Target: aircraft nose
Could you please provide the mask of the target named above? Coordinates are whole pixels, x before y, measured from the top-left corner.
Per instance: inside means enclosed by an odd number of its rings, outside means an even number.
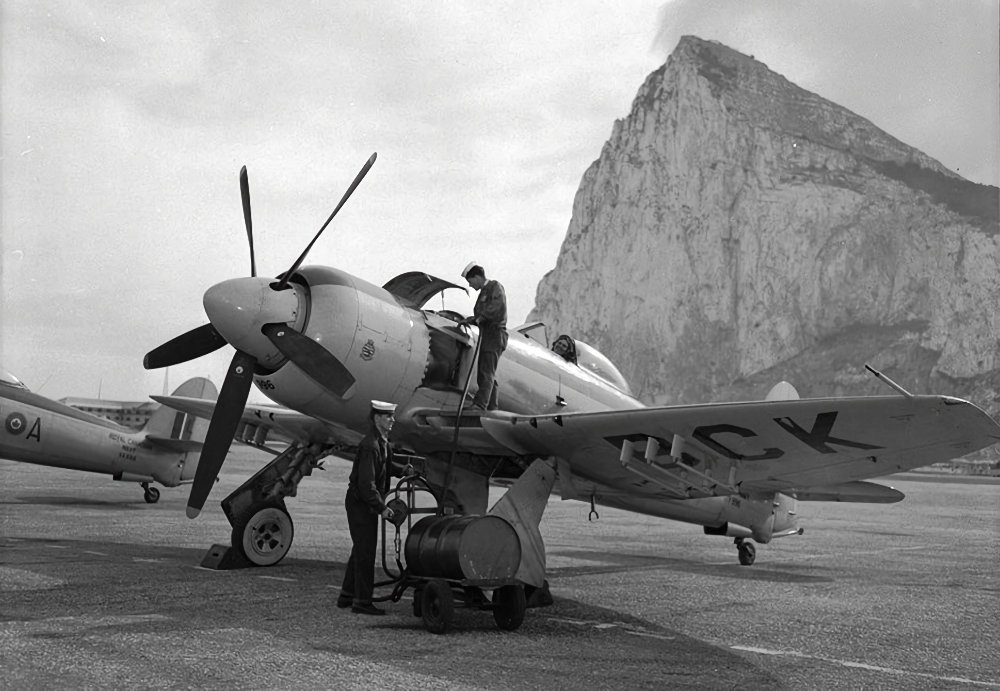
[[[300,317],[301,287],[294,285],[278,292],[270,287],[273,279],[261,277],[246,277],[226,280],[213,286],[206,291],[203,300],[204,309],[212,325],[232,346],[255,357],[263,367],[274,368],[286,359],[260,330],[264,325],[272,323],[288,323],[295,328]]]

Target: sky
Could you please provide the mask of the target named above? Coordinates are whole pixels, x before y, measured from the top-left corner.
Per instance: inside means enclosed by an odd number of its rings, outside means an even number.
[[[368,157],[377,151],[377,162],[304,262],[335,266],[378,285],[405,271],[420,270],[461,284],[460,269],[474,259],[506,287],[511,327],[525,321],[541,277],[555,266],[578,185],[647,76],[663,64],[683,34],[719,41],[761,61],[798,85],[846,107],[976,183],[1000,185],[1000,4],[992,0],[750,0],[435,2],[196,2],[1,0],[0,115],[2,154],[0,364],[42,395],[140,400],[165,388],[164,372],[142,370],[144,352],[206,321],[201,299],[208,286],[250,271],[237,176],[242,164],[249,170],[258,274],[271,276],[287,269],[318,230]],[[220,386],[233,350],[228,348],[168,371],[170,390],[190,376],[207,376]],[[442,306],[469,313],[474,297],[448,290]]]

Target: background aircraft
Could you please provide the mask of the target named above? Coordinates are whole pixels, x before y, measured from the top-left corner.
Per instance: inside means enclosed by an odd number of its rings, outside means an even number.
[[[143,487],[146,503],[155,503],[159,498],[159,490],[149,484],[155,481],[167,487],[192,482],[197,464],[196,452],[200,452],[207,428],[207,422],[162,406],[156,409],[145,426],[140,429],[129,428],[33,393],[13,375],[0,370],[0,417],[4,422],[4,429],[0,436],[0,457],[34,464],[108,474],[116,480],[139,483]],[[193,378],[177,388],[173,394],[197,399],[216,396],[217,392],[213,384],[205,378]]]
[[[555,459],[560,496],[702,525],[707,533],[734,537],[742,564],[754,562],[754,543],[798,533],[796,499],[871,502],[899,501],[902,493],[864,480],[967,454],[1000,441],[1000,427],[980,409],[966,401],[946,396],[915,396],[888,381],[896,394],[887,396],[799,400],[790,385],[779,385],[765,401],[649,408],[636,399],[618,369],[598,351],[577,341],[575,363],[551,352],[543,324],[514,328],[498,369],[500,411],[469,413],[463,408],[473,375],[478,331],[459,327],[460,314],[422,309],[431,297],[455,284],[418,272],[404,274],[379,287],[335,268],[301,265],[307,253],[374,162],[374,154],[305,251],[278,279],[256,277],[246,168],[241,174],[244,215],[251,248],[251,277],[227,280],[208,289],[203,298],[209,322],[148,352],[145,367],[162,367],[200,357],[228,343],[237,349],[216,404],[175,397],[157,399],[183,411],[212,418],[188,504],[189,518],[199,514],[234,437],[262,442],[273,429],[297,441],[222,503],[233,526],[233,545],[256,564],[276,564],[291,545],[292,525],[284,500],[325,453],[347,453],[365,432],[371,398],[397,402],[394,445],[427,459],[422,472],[447,504],[459,513],[485,513],[489,480],[517,478],[535,459]],[[251,383],[288,410],[245,406]]]

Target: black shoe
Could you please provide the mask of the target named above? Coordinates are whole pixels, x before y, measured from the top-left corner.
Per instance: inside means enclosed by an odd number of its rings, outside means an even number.
[[[358,614],[374,615],[378,616],[385,615],[385,610],[379,608],[371,603],[366,604],[354,604],[351,609],[353,613]]]
[[[344,609],[352,607],[353,603],[353,597],[338,596],[336,603],[337,608]]]

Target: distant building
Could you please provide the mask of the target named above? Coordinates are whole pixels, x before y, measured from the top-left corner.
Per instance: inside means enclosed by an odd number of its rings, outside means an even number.
[[[141,428],[146,424],[157,406],[154,401],[138,402],[116,401],[89,398],[67,397],[59,400],[64,404],[96,416],[101,417],[130,428]]]

